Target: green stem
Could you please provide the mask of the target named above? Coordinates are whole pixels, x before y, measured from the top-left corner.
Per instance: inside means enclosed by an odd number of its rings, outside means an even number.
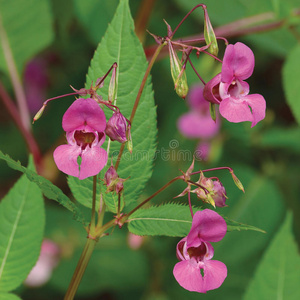
[[[78,263],[72,278],[68,289],[66,295],[65,294],[64,300],[72,300],[74,297],[76,293],[82,278],[90,259],[94,249],[95,248],[96,240],[88,238],[86,242],[85,246]]]
[[[152,57],[149,63],[145,73],[140,87],[131,113],[130,120],[130,124],[132,125],[133,120],[138,106],[144,88],[148,77],[154,63],[160,52],[166,44],[167,43],[162,43],[157,47],[155,52]],[[116,163],[115,168],[117,170],[124,150],[125,144],[124,142],[121,146]]]
[[[95,217],[96,213],[95,212],[96,200],[96,196],[97,180],[97,175],[96,175],[94,176],[93,177],[93,190],[92,207],[91,221],[90,226],[90,234],[93,234],[95,229],[96,223]]]

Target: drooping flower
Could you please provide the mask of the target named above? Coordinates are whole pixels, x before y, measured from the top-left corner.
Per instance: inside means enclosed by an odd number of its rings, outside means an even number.
[[[213,206],[222,207],[226,206],[225,202],[226,202],[227,197],[226,196],[226,191],[224,187],[220,181],[218,180],[213,180],[210,178],[205,177],[203,173],[201,171],[200,176],[200,177],[197,183],[206,189],[207,193],[202,189],[204,188],[199,187],[192,191],[192,192],[196,193],[197,197],[203,201],[207,203],[209,203],[213,205]]]
[[[180,117],[177,124],[179,130],[182,134],[188,138],[210,138],[214,136],[218,133],[220,126],[219,119],[215,122],[211,119],[209,108],[209,104],[203,96],[203,87],[198,85],[193,87],[188,95],[187,102],[190,108],[190,111]]]
[[[42,243],[40,255],[38,260],[36,264],[31,271],[25,280],[24,284],[31,287],[37,287],[42,285],[46,283],[51,277],[53,270],[57,265],[59,261],[59,257],[60,251],[59,247],[51,240],[45,239]]]
[[[266,103],[264,97],[259,94],[249,94],[249,85],[244,80],[250,77],[253,72],[255,61],[253,51],[243,43],[238,42],[233,45],[228,45],[225,51],[223,60],[222,71],[207,83],[204,88],[204,95],[205,99],[213,103],[220,105],[219,110],[221,115],[229,121],[234,123],[246,121],[252,122],[251,128],[254,126],[265,117]]]
[[[106,164],[108,156],[105,150],[100,147],[105,140],[106,117],[103,111],[96,102],[96,101],[90,98],[85,99],[79,98],[68,108],[63,117],[62,126],[65,131],[68,144],[59,146],[56,148],[53,154],[55,162],[59,170],[69,175],[84,179],[98,174]],[[81,157],[81,162],[79,167],[78,161],[78,157]]]
[[[214,254],[214,250],[210,242],[217,242],[223,239],[227,230],[227,226],[225,220],[220,215],[213,211],[206,208],[205,210],[196,212],[193,218],[191,229],[187,237],[183,238],[177,245],[177,256],[180,261],[175,266],[173,270],[174,277],[182,287],[190,291],[205,293],[209,290],[215,289],[221,286],[227,276],[227,268],[225,264],[219,261],[211,260]]]

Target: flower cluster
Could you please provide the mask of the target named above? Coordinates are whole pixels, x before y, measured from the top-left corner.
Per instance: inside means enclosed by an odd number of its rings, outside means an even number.
[[[192,226],[189,234],[180,241],[177,245],[177,257],[180,261],[175,266],[173,270],[174,277],[182,287],[190,291],[205,293],[209,290],[215,289],[221,286],[227,276],[227,269],[225,264],[219,261],[211,260],[214,254],[214,250],[210,242],[217,242],[223,239],[227,230],[227,226],[225,220],[215,212],[205,208],[203,211],[197,211],[193,217]]]
[[[254,55],[250,48],[243,43],[237,42],[236,44],[227,46],[224,55],[222,67],[222,71],[207,83],[204,88],[204,95],[205,99],[215,104],[220,104],[219,110],[221,115],[229,121],[234,123],[246,121],[252,122],[251,128],[254,126],[265,117],[266,103],[264,97],[259,94],[253,94],[249,95],[249,87],[248,83],[243,81],[252,75],[254,67]]]

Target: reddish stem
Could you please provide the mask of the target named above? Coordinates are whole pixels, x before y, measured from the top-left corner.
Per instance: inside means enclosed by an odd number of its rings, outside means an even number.
[[[144,205],[161,192],[174,182],[180,179],[183,180],[184,180],[184,178],[183,176],[179,176],[177,177],[176,177],[170,181],[149,197],[146,199],[131,211],[126,215],[127,218],[137,210]]]
[[[21,120],[19,112],[14,103],[5,89],[1,82],[0,83],[0,95],[7,110],[11,116],[16,125],[19,129],[27,145],[29,151],[33,156],[34,161],[37,168],[37,171],[39,171],[41,159],[41,154],[37,143],[32,134],[30,130],[27,130],[24,126],[23,122]]]

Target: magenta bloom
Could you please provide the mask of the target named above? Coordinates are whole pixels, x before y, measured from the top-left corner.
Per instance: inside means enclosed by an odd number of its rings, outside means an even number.
[[[217,134],[220,126],[219,121],[215,122],[211,119],[209,108],[209,104],[203,96],[203,87],[199,86],[194,86],[188,95],[188,100],[187,102],[190,108],[190,112],[185,114],[180,117],[177,124],[179,130],[182,134],[188,138],[210,138]]]
[[[105,137],[106,119],[103,111],[96,102],[96,101],[90,98],[86,99],[80,98],[73,102],[73,103],[64,114],[62,122],[62,126],[66,133],[68,145],[62,145],[56,148],[53,154],[55,162],[59,170],[69,175],[84,179],[98,174],[106,164],[108,156],[105,150],[99,147],[103,144]],[[77,160],[81,156],[81,162],[80,167]]]
[[[254,126],[265,117],[266,103],[264,97],[259,94],[255,94],[249,95],[249,87],[248,83],[243,81],[252,75],[255,63],[254,59],[254,55],[251,49],[242,43],[239,42],[234,45],[228,45],[225,51],[221,73],[217,75],[207,83],[204,89],[204,97],[209,101],[213,103],[220,104],[219,110],[221,115],[229,121],[234,123],[246,121],[252,122],[251,128]]]
[[[218,242],[226,235],[227,227],[225,220],[220,215],[213,211],[205,208],[205,210],[196,212],[193,218],[191,229],[187,237],[183,238],[177,245],[177,256],[180,261],[175,266],[173,272],[175,278],[182,287],[190,291],[205,293],[209,290],[215,289],[221,286],[227,276],[227,268],[225,264],[219,261],[211,260],[215,251],[209,242]]]

